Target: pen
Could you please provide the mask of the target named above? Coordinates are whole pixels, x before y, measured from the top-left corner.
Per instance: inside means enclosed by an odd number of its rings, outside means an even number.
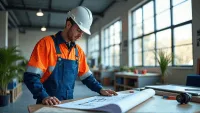
[[[185,89],[185,91],[200,91],[200,89]]]
[[[176,96],[163,96],[163,99],[172,100],[176,100]]]

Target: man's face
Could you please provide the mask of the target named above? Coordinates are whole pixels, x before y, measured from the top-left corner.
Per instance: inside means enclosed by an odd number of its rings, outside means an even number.
[[[73,24],[75,25],[71,25],[71,27],[69,27],[67,34],[68,40],[74,42],[80,38],[82,37],[83,33],[83,31],[79,28],[77,24]]]

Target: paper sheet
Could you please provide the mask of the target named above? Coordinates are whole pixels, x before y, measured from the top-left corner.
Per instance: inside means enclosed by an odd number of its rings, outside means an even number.
[[[111,103],[115,103],[116,101],[124,99],[124,98],[133,95],[131,94],[119,94],[116,96],[96,96],[80,100],[67,103],[56,105],[55,106],[66,108],[84,109],[92,109],[106,105]]]
[[[141,103],[155,95],[155,91],[152,89],[148,89],[141,91],[142,92],[127,94],[120,94],[117,96],[105,97],[107,96],[96,96],[80,100],[71,102],[58,105],[56,105],[54,106],[65,108],[82,109],[87,110],[91,110],[104,111],[112,113],[120,113],[125,112]]]
[[[70,109],[64,109],[58,108],[46,107],[42,107],[42,108],[34,112],[35,113],[80,113],[78,112],[83,113],[89,113],[87,111],[83,111]]]

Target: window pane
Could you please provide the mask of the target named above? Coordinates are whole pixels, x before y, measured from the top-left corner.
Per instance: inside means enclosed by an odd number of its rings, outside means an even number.
[[[165,10],[170,8],[170,0],[156,0],[156,12],[157,14]]]
[[[175,45],[176,45],[191,44],[192,42],[192,31],[191,24],[186,24],[188,25],[181,26],[174,29],[174,33]]]
[[[142,35],[142,23],[138,24],[136,24],[133,29],[134,31],[133,32],[133,36],[134,38],[138,37]]]
[[[155,56],[154,51],[148,51],[144,52],[144,66],[155,66]]]
[[[144,20],[144,34],[147,34],[154,31],[154,18],[150,18],[152,19]]]
[[[134,40],[134,52],[141,52],[142,50],[142,40],[140,39],[136,39],[138,40]]]
[[[185,0],[172,0],[172,5],[174,6],[184,1],[187,1]]]
[[[120,27],[120,22],[118,20],[116,23],[115,21],[114,28],[114,32],[116,33],[120,32],[121,28]]]
[[[157,23],[156,24],[157,30],[170,26],[171,22],[170,10],[168,10],[156,16],[156,18],[157,20],[156,19]]]
[[[179,5],[178,5],[173,8],[173,25],[174,25],[187,21],[192,19],[192,15],[191,2],[190,0],[189,0],[185,2]]]
[[[144,20],[148,18],[153,16],[154,15],[153,10],[154,9],[153,6],[153,1],[150,2],[143,6],[143,10]]]
[[[94,44],[96,52],[98,49],[99,51],[99,35],[96,35],[94,38]]]
[[[115,34],[114,41],[115,39],[115,44],[120,44],[120,33],[116,33],[118,34]]]
[[[114,48],[114,54],[119,56],[120,54],[120,46],[119,45],[115,45]]]
[[[134,53],[134,64],[133,62],[134,66],[141,66],[142,64],[142,53],[140,52],[138,53]]]
[[[114,58],[113,60],[114,53],[113,49],[114,50],[113,46],[110,47],[110,52],[109,50],[110,54],[109,59],[110,57],[109,61],[110,59],[110,64],[108,65],[113,66],[114,63],[113,62]]]
[[[153,50],[155,47],[155,35],[153,34],[149,35],[144,37],[144,50]]]
[[[120,66],[120,58],[121,57],[117,56],[115,58],[116,62],[115,60],[115,66]]]
[[[105,47],[108,47],[109,43],[109,42],[108,29],[106,29],[105,32]]]
[[[168,30],[161,31],[157,33],[157,48],[162,48],[171,47],[171,29],[166,29]]]
[[[120,62],[119,57],[120,59],[120,46],[119,45],[115,45],[114,48],[114,58],[113,56],[114,59],[113,64],[114,62],[114,66],[119,66]]]
[[[109,49],[105,49],[105,58],[106,56],[105,62],[108,67],[109,64],[109,58],[108,60],[109,54]]]
[[[192,45],[189,45],[185,46],[175,47],[175,65],[193,65],[193,56],[192,49]]]
[[[113,38],[114,33],[114,29],[113,25],[111,26],[110,27],[110,45],[113,45],[114,43],[114,39],[113,41],[114,36]]]
[[[137,9],[137,10],[133,12],[133,23],[135,24],[143,22],[142,21],[142,9],[141,8]]]
[[[157,55],[156,57],[159,58],[158,53],[160,50],[164,51],[166,55],[172,55],[171,48],[167,48],[163,49],[158,49],[157,52],[156,56]],[[156,66],[159,66],[159,64],[157,60],[156,62]],[[171,66],[173,64],[171,63],[168,65]]]

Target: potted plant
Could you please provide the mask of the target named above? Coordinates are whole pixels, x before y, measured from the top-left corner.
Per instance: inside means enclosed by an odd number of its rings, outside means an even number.
[[[161,50],[159,51],[158,52],[158,56],[157,54],[156,58],[159,64],[161,73],[161,83],[164,84],[165,82],[165,78],[168,74],[168,66],[172,61],[172,56],[171,55],[166,53],[165,51]]]
[[[123,72],[130,72],[130,70],[128,66],[120,66],[120,71]]]
[[[4,106],[8,105],[9,101],[9,96],[10,96],[7,90],[7,87],[10,81],[14,78],[18,76],[16,72],[19,70],[24,69],[20,67],[22,66],[18,66],[14,63],[19,60],[23,60],[24,58],[21,56],[17,54],[20,51],[15,48],[17,47],[10,47],[8,48],[0,48],[0,106]]]

